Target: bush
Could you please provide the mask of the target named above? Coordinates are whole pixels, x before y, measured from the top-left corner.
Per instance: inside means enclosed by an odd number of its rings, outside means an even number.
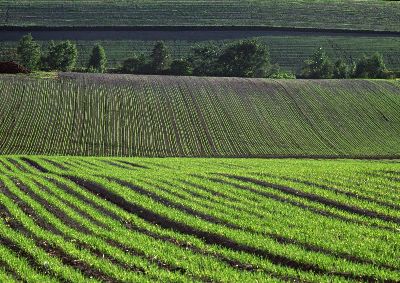
[[[175,60],[171,63],[170,72],[168,72],[172,75],[190,76],[192,73],[192,68],[190,64],[187,60],[183,59],[177,59],[179,60]]]
[[[141,54],[139,55],[134,55],[134,57],[126,59],[123,63],[122,66],[121,70],[123,73],[138,74],[142,74],[149,73],[150,69],[149,63],[146,59],[145,55]]]
[[[0,62],[0,73],[5,74],[13,74],[22,73],[26,74],[30,71],[26,68],[14,62],[10,61],[8,62]]]
[[[77,50],[76,45],[69,41],[65,41],[58,44],[51,42],[48,48],[48,53],[46,63],[48,66],[49,70],[70,71],[74,68],[76,63],[78,54]]]
[[[351,67],[342,59],[340,59],[336,61],[333,68],[333,78],[338,79],[345,79],[350,78],[351,74],[352,74],[351,69]]]
[[[93,48],[92,52],[88,65],[88,72],[94,72],[103,73],[106,71],[107,65],[107,60],[104,48],[100,45],[98,44]]]
[[[216,76],[220,74],[218,63],[218,58],[221,51],[219,47],[215,45],[207,44],[209,45],[199,45],[192,48],[191,51],[189,58],[188,56],[188,61],[192,67],[192,71],[193,75],[198,76]]]
[[[388,70],[387,69],[382,55],[378,53],[376,53],[370,57],[368,57],[365,55],[357,62],[354,73],[354,77],[359,78],[385,78],[387,75]]]
[[[163,73],[164,72],[168,69],[169,69],[171,62],[171,56],[169,51],[163,42],[157,42],[154,47],[151,56],[151,61],[152,73],[157,74]]]
[[[237,77],[265,77],[270,64],[269,59],[269,53],[267,47],[261,42],[254,40],[244,40],[242,41],[235,42],[224,48],[218,59],[218,64],[219,64],[222,76]]]
[[[309,79],[329,79],[333,77],[334,66],[329,58],[323,49],[319,48],[312,56],[310,59],[306,60],[301,72],[301,77]]]
[[[23,66],[32,71],[38,69],[41,57],[41,50],[40,45],[36,43],[30,33],[27,35],[23,36],[19,42],[17,49],[17,54],[19,61]]]

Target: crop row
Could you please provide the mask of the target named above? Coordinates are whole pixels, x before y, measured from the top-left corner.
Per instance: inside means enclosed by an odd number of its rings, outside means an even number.
[[[357,161],[221,159],[148,159],[9,156],[0,159],[0,261],[2,265],[0,276],[17,280],[52,282],[68,280],[79,281],[210,281],[227,282],[260,281],[373,281],[399,281],[400,277],[398,229],[400,224],[398,189],[399,164],[373,161]],[[369,178],[369,183],[360,185],[360,180]]]
[[[61,74],[61,80],[37,80],[14,77],[3,77],[0,81],[1,101],[0,148],[1,154],[40,154],[108,156],[327,156],[397,156],[399,152],[399,118],[397,114],[400,106],[399,87],[397,81],[372,81],[362,80],[340,81],[280,81],[255,79],[219,78],[199,78],[114,75],[73,75]]]

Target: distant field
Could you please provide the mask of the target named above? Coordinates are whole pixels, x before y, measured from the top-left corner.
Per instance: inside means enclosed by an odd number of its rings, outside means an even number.
[[[153,282],[400,282],[400,244],[398,235],[400,227],[399,185],[400,161],[309,160],[213,159],[152,159],[2,156],[0,162],[0,281],[6,282]]]
[[[307,0],[303,1],[291,0],[284,1],[268,0],[216,0],[212,1],[208,0],[197,1],[191,0],[144,0],[111,1],[89,0],[84,1],[48,0],[2,0],[0,4],[0,25],[7,26],[39,26],[43,27],[72,26],[228,26],[255,26],[330,29],[370,30],[387,31],[400,31],[400,3],[396,1],[371,0],[367,1],[352,0],[318,1]]]
[[[62,74],[61,80],[40,80],[9,76],[2,76],[0,82],[0,102],[2,106],[0,114],[0,154],[86,155],[95,156],[183,156],[214,157],[328,156],[365,157],[400,156],[400,83],[395,81],[339,80],[283,80],[279,81],[259,79],[173,77],[155,76]]]
[[[171,50],[175,58],[179,58],[187,56],[192,46],[205,43],[222,44],[234,39],[253,38],[258,38],[268,45],[273,63],[278,63],[282,68],[296,72],[300,70],[304,61],[312,55],[318,47],[323,47],[333,59],[341,58],[354,61],[361,57],[364,53],[370,55],[377,51],[383,54],[387,65],[390,69],[400,70],[400,37],[357,35],[325,35],[321,33],[271,32],[214,32],[199,31],[195,32],[87,32],[34,32],[33,36],[38,39],[43,46],[47,46],[49,39],[58,39],[62,38],[71,39],[77,43],[79,52],[78,67],[86,67],[90,52],[95,43],[100,43],[105,47],[109,63],[109,67],[113,68],[118,67],[124,59],[131,57],[134,52],[150,53],[157,40],[164,40]],[[4,33],[3,39],[0,39],[0,60],[5,60],[15,58],[17,41],[25,32],[14,32],[12,33]],[[3,41],[6,39],[13,39],[13,41]],[[264,36],[261,34],[269,34]]]

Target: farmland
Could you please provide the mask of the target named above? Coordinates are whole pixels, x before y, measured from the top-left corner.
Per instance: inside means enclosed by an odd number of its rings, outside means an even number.
[[[16,156],[2,156],[0,160],[0,278],[9,282],[15,280],[42,282],[72,281],[77,282],[116,281],[245,282],[312,281],[316,282],[377,281],[396,282],[400,280],[399,243],[398,235],[400,227],[399,187],[400,163],[395,161],[260,159],[185,159]]]
[[[31,32],[34,37],[43,47],[44,52],[50,40],[67,38],[76,42],[78,50],[78,67],[86,67],[91,50],[96,43],[100,43],[105,48],[110,68],[116,68],[126,59],[133,56],[134,52],[139,53],[149,54],[157,40],[163,40],[170,49],[174,58],[185,58],[190,52],[191,47],[201,44],[211,43],[217,45],[225,44],[235,39],[250,38],[258,39],[266,44],[270,52],[271,62],[279,64],[283,69],[298,72],[304,64],[304,60],[308,59],[318,47],[323,47],[332,59],[342,58],[350,62],[354,62],[365,54],[369,55],[378,52],[382,53],[389,69],[400,70],[400,37],[362,34],[330,34],[318,32],[301,33],[297,32],[243,31],[183,31],[135,31],[131,32],[123,31],[119,32],[115,31],[102,32],[98,31],[71,32],[59,31],[47,32]],[[0,32],[0,56],[0,61],[10,60],[15,57],[18,41],[26,32]]]
[[[214,1],[204,0],[200,1],[186,0],[173,1],[169,0],[149,0],[139,1],[131,0],[118,2],[93,0],[77,1],[55,0],[38,0],[34,1],[22,0],[2,0],[0,4],[0,25],[4,26],[25,27],[29,26],[46,27],[93,27],[97,26],[124,27],[167,26],[180,27],[185,26],[212,27],[218,26],[275,27],[355,30],[400,31],[398,20],[400,16],[400,4],[395,1],[382,1],[378,0],[360,1],[353,0],[349,1],[340,0],[330,1],[314,1],[310,0],[302,1],[291,0],[285,1],[275,1],[233,0],[229,1],[219,0]]]
[[[95,156],[168,156],[227,157],[316,156],[335,157],[396,157],[400,155],[399,129],[400,86],[398,81],[338,80],[285,80],[281,81],[261,79],[176,77],[160,76],[105,75],[71,74],[63,73],[58,80],[51,79],[47,80],[26,78],[19,76],[3,76],[0,82],[1,101],[0,154],[74,155]]]

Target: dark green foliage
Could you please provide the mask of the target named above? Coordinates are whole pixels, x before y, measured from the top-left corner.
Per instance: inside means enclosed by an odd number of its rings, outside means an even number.
[[[188,76],[192,74],[192,68],[190,64],[187,60],[183,59],[177,59],[179,60],[174,60],[171,64],[169,73],[172,75],[177,75]]]
[[[24,66],[28,69],[32,71],[38,69],[41,57],[41,50],[40,45],[35,42],[31,34],[30,34],[23,36],[19,42],[17,49],[17,51],[18,61]]]
[[[107,59],[105,51],[103,47],[99,44],[95,45],[92,51],[91,57],[90,57],[88,65],[88,71],[91,72],[97,72],[102,73],[106,72],[107,66]]]
[[[352,74],[352,70],[351,66],[346,63],[343,59],[340,59],[335,62],[333,72],[333,78],[338,79],[345,79],[350,78],[351,74]]]
[[[218,63],[221,71],[220,75],[232,77],[265,77],[270,64],[269,59],[269,53],[267,47],[263,44],[255,40],[243,40],[231,44],[224,49],[218,59]]]
[[[189,62],[191,63],[193,70],[193,75],[198,76],[211,76],[220,74],[220,68],[219,70],[218,60],[220,52],[221,52],[219,46],[208,44],[210,45],[200,45],[192,48],[189,58]]]
[[[77,58],[77,49],[75,44],[69,41],[65,41],[57,44],[53,42],[51,42],[48,48],[47,63],[50,70],[71,71],[75,66]]]
[[[142,54],[138,55],[135,54],[132,58],[129,58],[124,61],[121,68],[122,72],[126,73],[137,74],[146,73],[150,70],[149,64],[145,55]]]
[[[382,54],[376,53],[370,57],[368,57],[365,55],[358,61],[354,72],[354,76],[360,78],[384,78],[386,77],[387,69],[383,59],[383,58]]]
[[[168,69],[170,65],[171,61],[171,57],[170,52],[165,45],[164,42],[160,41],[162,42],[157,42],[153,49],[150,58],[151,56],[151,66],[154,73],[161,73]]]
[[[334,67],[331,61],[323,49],[319,48],[312,56],[311,58],[305,61],[305,64],[301,72],[301,77],[311,79],[329,79],[333,77],[333,73]]]

